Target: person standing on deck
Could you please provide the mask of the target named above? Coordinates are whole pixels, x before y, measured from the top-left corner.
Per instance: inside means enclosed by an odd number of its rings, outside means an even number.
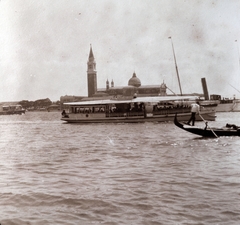
[[[187,124],[190,125],[190,122],[192,122],[192,126],[194,126],[196,117],[196,114],[199,114],[200,109],[199,102],[195,102],[197,103],[192,103],[191,106],[191,116]]]

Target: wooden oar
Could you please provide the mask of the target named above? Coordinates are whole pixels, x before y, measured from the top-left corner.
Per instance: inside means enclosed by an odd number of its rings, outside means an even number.
[[[204,119],[200,114],[199,112],[199,114],[200,118],[205,122],[206,126],[210,127],[209,128],[217,139],[218,137],[216,134],[211,128],[208,124],[208,122],[204,120]]]

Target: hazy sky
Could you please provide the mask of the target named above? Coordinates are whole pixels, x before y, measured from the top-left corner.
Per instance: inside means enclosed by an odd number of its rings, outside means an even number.
[[[240,0],[120,0],[40,0],[0,0],[0,101],[6,101],[35,100],[48,97],[53,101],[59,100],[62,95],[87,95],[87,62],[91,43],[97,66],[97,78],[98,88],[104,88],[106,80],[114,80],[115,86],[126,86],[134,71],[141,81],[142,85],[161,84],[164,80],[168,87],[176,93],[180,93],[175,68],[170,36],[173,41],[183,93],[202,93],[201,78],[205,76],[210,94],[220,94],[226,97],[240,97],[240,60],[239,56],[240,42]]]

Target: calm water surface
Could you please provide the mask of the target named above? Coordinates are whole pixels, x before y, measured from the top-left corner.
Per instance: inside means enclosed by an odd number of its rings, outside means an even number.
[[[240,137],[222,137],[218,139],[205,139],[183,131],[176,127],[171,123],[113,124],[96,124],[78,125],[66,124],[60,120],[60,113],[34,112],[29,112],[21,116],[0,116],[0,123],[1,134],[0,143],[0,225],[11,224],[65,225],[76,224],[106,224],[110,225],[141,224],[147,225],[164,224],[240,224]],[[240,125],[240,113],[219,113],[216,122],[209,122],[210,126],[223,126],[228,122]],[[197,125],[204,126],[204,122],[198,122]]]

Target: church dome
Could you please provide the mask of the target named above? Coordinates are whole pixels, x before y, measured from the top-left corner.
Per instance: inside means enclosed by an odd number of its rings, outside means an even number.
[[[140,87],[141,86],[141,82],[139,78],[137,78],[136,74],[134,71],[132,78],[129,79],[128,84],[129,85],[137,87]]]

